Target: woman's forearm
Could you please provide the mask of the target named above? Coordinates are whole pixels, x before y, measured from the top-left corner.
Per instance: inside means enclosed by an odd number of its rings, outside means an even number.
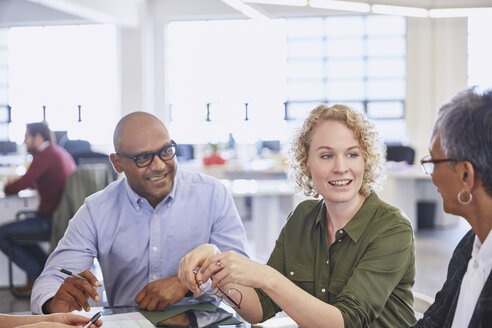
[[[342,315],[339,309],[313,296],[297,286],[275,269],[271,268],[271,272],[261,288],[271,299],[301,327],[305,327],[344,328],[344,321]]]
[[[256,323],[261,322],[263,317],[263,313],[260,301],[258,295],[254,289],[254,288],[230,284],[235,288],[241,291],[242,295],[242,300],[240,304],[240,309],[235,308],[236,312],[240,314],[243,319],[250,323]]]
[[[46,316],[28,315],[0,315],[0,320],[2,323],[2,327],[8,328],[15,327],[28,324],[37,323],[45,321],[48,321]]]

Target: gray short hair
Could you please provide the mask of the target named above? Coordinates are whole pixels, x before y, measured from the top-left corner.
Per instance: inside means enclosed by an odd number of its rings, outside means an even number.
[[[484,188],[489,195],[492,196],[492,89],[481,92],[475,86],[459,93],[449,102],[442,106],[439,110],[435,126],[440,134],[441,146],[446,157],[455,159],[459,161],[467,160],[471,162],[475,170],[481,178]]]

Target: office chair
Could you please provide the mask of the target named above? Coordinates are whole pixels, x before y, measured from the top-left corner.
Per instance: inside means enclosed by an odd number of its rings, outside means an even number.
[[[256,145],[257,149],[257,154],[260,155],[263,153],[264,149],[266,149],[273,153],[277,153],[280,152],[281,148],[280,141],[278,140],[259,140]]]
[[[387,154],[386,158],[388,162],[389,161],[402,162],[403,161],[410,165],[412,165],[414,162],[415,155],[415,151],[412,147],[400,145],[387,145]]]
[[[13,153],[17,152],[17,146],[16,142],[8,141],[0,141],[0,153],[3,154]]]
[[[59,204],[53,214],[52,228],[50,238],[50,253],[55,249],[59,241],[63,236],[70,220],[81,206],[83,205],[85,198],[94,193],[105,188],[108,184],[114,181],[113,176],[108,170],[106,164],[102,163],[97,163],[93,164],[82,164],[78,166],[75,172],[71,174],[67,181]]]
[[[36,245],[42,242],[50,242],[50,235],[41,231],[36,233],[20,233],[13,235],[9,236],[10,246],[13,244],[22,245]],[[9,285],[9,289],[12,294],[13,295],[18,298],[28,298],[31,296],[26,294],[21,294],[16,291],[13,282],[13,267],[14,255],[13,248],[9,246],[7,257],[8,255],[8,263]],[[38,217],[39,215],[38,211],[25,209],[16,213],[15,219],[16,221],[24,219]]]
[[[414,312],[417,312],[422,314],[433,304],[434,300],[433,298],[422,293],[417,292],[413,290],[414,303],[414,307],[413,305]]]
[[[178,161],[188,161],[194,159],[194,149],[192,144],[178,144],[176,151],[176,156],[178,159]]]
[[[79,152],[90,152],[91,150],[91,146],[89,142],[85,140],[79,140],[81,139],[75,140],[67,140],[69,139],[65,140],[61,146],[64,148],[71,154]]]
[[[91,151],[78,151],[71,154],[77,166],[84,164],[106,164],[108,172],[112,175],[114,181],[118,176],[109,158],[109,155],[102,153]]]

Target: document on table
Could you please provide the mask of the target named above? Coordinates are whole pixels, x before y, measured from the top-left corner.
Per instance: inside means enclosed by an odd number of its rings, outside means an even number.
[[[104,315],[104,309],[101,307],[92,307],[89,312],[81,311],[77,311],[71,312],[81,315],[89,317],[100,311],[103,311],[103,315],[101,318],[104,328],[155,328],[155,326],[139,312],[132,312],[112,314],[108,315]]]
[[[103,319],[103,327],[106,328],[154,328],[156,327],[139,312],[130,312],[128,313],[115,314],[107,316],[103,316],[102,321]]]

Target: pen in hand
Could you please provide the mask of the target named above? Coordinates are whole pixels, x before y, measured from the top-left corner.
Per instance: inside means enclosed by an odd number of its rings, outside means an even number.
[[[90,322],[85,325],[84,328],[90,327],[91,325],[92,324],[93,324],[101,317],[102,313],[102,311],[100,311],[96,313],[90,320]]]
[[[79,279],[87,279],[75,273],[73,273],[70,271],[59,267],[55,267],[56,269],[65,274],[73,277]]]
[[[62,273],[63,273],[71,277],[73,277],[77,279],[83,279],[90,283],[90,281],[86,278],[81,276],[81,275],[74,273],[71,271],[59,267],[55,267],[55,269],[56,269]],[[99,295],[96,294],[96,296],[92,298],[95,302],[99,302],[101,300],[99,296]],[[97,282],[93,285],[96,287],[100,287],[101,285],[98,280]],[[97,319],[96,320],[97,322]]]

